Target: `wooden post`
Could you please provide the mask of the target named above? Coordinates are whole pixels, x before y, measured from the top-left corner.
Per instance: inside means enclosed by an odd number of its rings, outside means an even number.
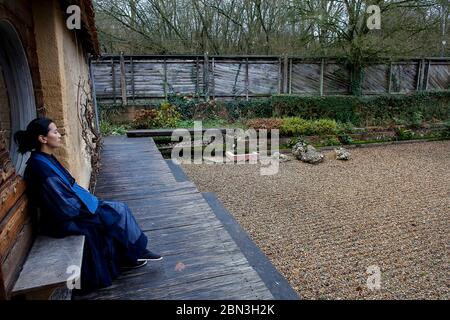
[[[123,52],[121,52],[120,55],[120,73],[121,79],[120,77],[121,89],[121,93],[122,105],[127,105],[127,100],[126,81],[125,63],[124,61]]]
[[[204,66],[203,70],[204,86],[204,97],[205,101],[209,100],[209,59],[207,53],[205,53],[204,56]]]
[[[287,55],[284,56],[283,75],[283,87],[282,91],[283,93],[287,93],[289,92],[288,85],[288,80],[289,60]],[[279,68],[281,69],[281,65]],[[280,60],[281,61],[281,58],[280,59]]]
[[[416,92],[420,90],[420,78],[421,78],[422,60],[418,60],[417,68],[416,83]]]
[[[215,99],[215,76],[214,72],[215,68],[215,59],[216,58],[212,57],[211,66],[212,75],[211,80],[211,88],[213,100]]]
[[[388,86],[388,94],[392,93],[391,92],[392,82],[392,62],[390,62],[389,67],[389,71]]]
[[[320,77],[319,82],[319,90],[320,96],[323,96],[324,90],[323,91],[324,85],[324,59],[321,59]]]
[[[282,61],[280,56],[278,59],[278,94],[281,94],[282,92],[282,82],[281,78],[282,72]]]
[[[165,99],[167,99],[167,68],[166,57],[164,57],[163,67],[164,77],[164,81],[163,85],[164,95]]]
[[[430,69],[431,61],[429,58],[428,60],[426,72],[425,81],[424,91],[428,90],[429,78]]]
[[[250,100],[249,99],[249,65],[248,56],[246,59],[246,70],[245,81],[246,97],[246,101]]]
[[[198,99],[199,96],[199,60],[197,56],[196,59],[196,79],[195,94]]]
[[[112,79],[113,95],[113,99],[115,105],[116,103],[116,89],[115,72],[115,67],[113,58],[111,58],[111,65]]]
[[[133,59],[134,58],[130,57],[131,76],[132,95],[133,104],[134,102],[135,104],[135,90],[134,73],[134,66]]]

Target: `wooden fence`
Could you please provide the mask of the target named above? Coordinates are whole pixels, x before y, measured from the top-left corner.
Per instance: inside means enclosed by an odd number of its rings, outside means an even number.
[[[344,63],[332,58],[307,58],[272,56],[235,56],[169,55],[165,56],[151,55],[139,56],[117,55],[109,55],[91,61],[91,68],[96,97],[100,101],[124,104],[134,104],[142,100],[167,97],[167,95],[176,93],[207,98],[240,98],[246,99],[283,93],[302,95],[350,95],[350,74]],[[366,95],[389,94],[404,94],[419,91],[438,91],[450,89],[450,58],[427,58],[425,59],[405,59],[388,62],[372,62],[363,68],[362,93]]]

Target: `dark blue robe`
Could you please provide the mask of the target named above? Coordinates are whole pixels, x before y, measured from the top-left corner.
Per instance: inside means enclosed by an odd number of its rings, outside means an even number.
[[[135,262],[142,254],[147,245],[148,239],[139,227],[128,206],[120,202],[98,200],[98,206],[93,214],[80,199],[71,187],[77,182],[70,174],[58,161],[54,156],[38,151],[33,151],[28,161],[24,176],[27,185],[27,189],[32,206],[39,209],[39,225],[40,233],[55,237],[62,237],[70,235],[84,235],[85,239],[81,275],[81,290],[88,291],[111,285],[113,279],[121,273],[121,266]],[[50,163],[40,160],[43,155]]]

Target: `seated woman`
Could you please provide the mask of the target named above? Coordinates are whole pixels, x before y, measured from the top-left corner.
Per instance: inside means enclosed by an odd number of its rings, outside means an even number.
[[[15,140],[19,146],[19,152],[23,154],[32,151],[26,167],[24,175],[31,204],[39,211],[39,224],[41,233],[55,237],[62,237],[72,235],[84,235],[85,239],[81,275],[81,290],[86,291],[109,286],[114,278],[119,275],[124,268],[135,268],[143,266],[150,260],[162,260],[161,256],[146,249],[148,240],[146,236],[139,227],[128,206],[124,203],[100,200],[76,183],[75,180],[53,155],[54,150],[60,146],[61,136],[54,122],[47,118],[37,118],[29,123],[26,130],[16,132],[14,136]]]

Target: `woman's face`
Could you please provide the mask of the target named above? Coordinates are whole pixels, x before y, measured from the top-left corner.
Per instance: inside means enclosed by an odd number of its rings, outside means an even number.
[[[59,147],[61,143],[61,135],[58,131],[58,130],[56,126],[53,122],[49,125],[49,131],[47,135],[48,136],[40,136],[40,141],[48,147],[53,149]]]

